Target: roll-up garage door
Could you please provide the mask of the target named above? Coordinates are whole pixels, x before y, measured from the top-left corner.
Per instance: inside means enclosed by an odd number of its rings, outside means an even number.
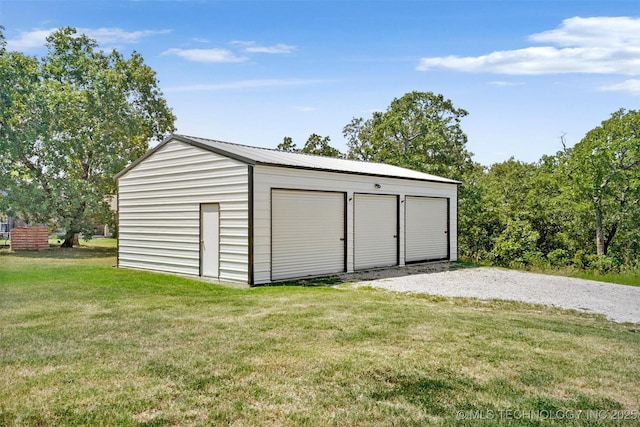
[[[448,210],[448,200],[444,198],[436,198],[407,196],[405,200],[405,262],[412,262],[443,259],[447,259],[449,255]]]
[[[394,195],[380,195],[354,194],[354,266],[356,270],[397,265],[398,261],[398,197]]]
[[[285,190],[272,190],[272,280],[279,280],[336,273],[345,271],[345,194],[336,192]]]

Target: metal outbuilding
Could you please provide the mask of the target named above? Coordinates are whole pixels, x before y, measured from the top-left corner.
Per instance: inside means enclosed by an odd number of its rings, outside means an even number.
[[[119,232],[118,239],[118,266],[214,278],[222,282],[235,282],[257,285],[286,280],[434,260],[457,260],[457,181],[389,165],[300,154],[174,134],[117,175]]]

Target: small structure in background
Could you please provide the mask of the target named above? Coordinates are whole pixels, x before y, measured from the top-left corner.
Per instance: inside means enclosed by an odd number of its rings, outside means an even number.
[[[4,215],[0,212],[0,246],[6,246],[8,241],[10,232],[13,227],[13,221],[11,217]]]
[[[49,232],[47,226],[35,226],[33,227],[17,227],[11,230],[11,250],[16,251],[24,251],[45,250],[49,248],[48,239]]]

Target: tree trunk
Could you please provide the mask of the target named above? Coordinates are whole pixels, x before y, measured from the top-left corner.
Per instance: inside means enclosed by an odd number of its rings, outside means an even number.
[[[606,251],[604,237],[604,232],[602,226],[602,214],[600,209],[596,208],[595,211],[596,240],[596,245],[597,255],[606,255]]]
[[[71,248],[75,245],[74,244],[78,245],[78,238],[77,233],[76,233],[72,231],[71,232],[67,232],[65,235],[65,239],[63,242],[60,246],[62,248]]]
[[[605,238],[604,245],[604,253],[607,254],[608,252],[609,247],[617,231],[618,226],[617,222],[612,225],[612,226],[607,235]]]

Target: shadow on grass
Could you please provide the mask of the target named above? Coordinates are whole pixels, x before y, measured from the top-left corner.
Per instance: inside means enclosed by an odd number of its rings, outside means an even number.
[[[378,380],[368,395],[374,400],[394,403],[405,402],[418,406],[428,415],[452,419],[454,414],[460,414],[462,410],[469,412],[482,413],[493,412],[498,422],[502,411],[503,422],[491,423],[491,425],[542,425],[538,422],[530,423],[528,418],[523,418],[524,423],[514,422],[505,409],[517,409],[520,413],[539,414],[540,419],[555,425],[565,425],[564,413],[572,411],[589,411],[595,408],[599,411],[622,411],[625,405],[608,397],[591,397],[577,391],[563,398],[552,396],[544,392],[539,392],[532,395],[527,390],[527,384],[509,381],[503,378],[497,378],[487,383],[481,383],[477,380],[446,369],[439,369],[427,375],[422,372],[414,373],[374,372],[373,377]],[[501,408],[493,402],[482,403],[475,397],[482,394],[496,397],[497,402],[501,399],[517,403],[517,408]],[[478,420],[473,420],[470,424],[458,422],[454,425],[477,425]],[[610,425],[610,419],[601,424],[597,422],[587,425]],[[475,396],[468,399],[466,395]]]
[[[288,281],[276,282],[257,286],[272,287],[285,287],[289,286],[302,287],[317,287],[338,285],[346,282],[340,277],[336,276],[329,276],[325,277],[317,277],[313,278],[303,279]]]
[[[462,391],[471,392],[478,392],[484,388],[474,380],[451,373],[445,374],[436,371],[432,377],[421,374],[388,373],[381,378],[374,390],[370,393],[370,397],[377,401],[384,401],[395,402],[403,400],[420,407],[429,414],[435,416],[445,416],[451,413],[451,405]]]
[[[80,259],[101,258],[116,257],[117,248],[97,247],[93,247],[83,246],[71,248],[61,248],[57,246],[50,246],[49,249],[40,251],[20,251],[0,250],[0,256],[11,256],[19,258],[48,259]]]

